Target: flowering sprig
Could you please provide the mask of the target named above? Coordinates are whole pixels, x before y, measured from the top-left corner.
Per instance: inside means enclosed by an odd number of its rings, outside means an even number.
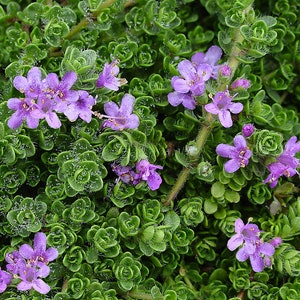
[[[142,159],[136,164],[135,169],[136,167],[136,173],[132,168],[128,166],[123,166],[112,164],[112,170],[118,175],[120,180],[121,180],[125,183],[131,183],[134,185],[136,185],[142,181],[146,181],[148,185],[151,190],[157,190],[160,186],[162,182],[162,177],[155,171],[158,169],[163,169],[163,167],[158,165],[153,165],[147,159]]]
[[[20,246],[19,251],[14,251],[6,255],[6,260],[7,264],[6,266],[8,273],[4,271],[0,270],[0,293],[5,290],[7,285],[11,283],[12,277],[21,279],[17,286],[17,290],[24,291],[33,289],[42,294],[47,294],[50,290],[50,286],[41,279],[46,277],[50,274],[50,269],[48,263],[56,259],[58,255],[58,251],[54,248],[46,248],[46,234],[39,232],[35,234],[33,245],[34,245],[33,249],[29,244],[24,244]]]
[[[250,219],[247,224],[244,224],[242,220],[239,217],[235,222],[235,230],[236,234],[231,237],[227,242],[227,246],[230,251],[234,251],[236,249],[240,246],[243,246],[237,251],[236,257],[240,262],[246,261],[249,257],[253,271],[257,272],[261,272],[266,267],[271,267],[271,258],[275,252],[275,248],[281,243],[281,239],[279,237],[275,238],[268,243],[259,238],[261,232],[256,224],[249,223]]]
[[[278,181],[281,176],[290,177],[294,176],[296,174],[300,175],[296,168],[300,167],[300,163],[299,159],[294,157],[296,153],[300,151],[300,141],[297,142],[297,136],[292,136],[287,142],[285,146],[284,151],[277,157],[275,162],[270,163],[267,167],[270,172],[269,176],[262,183],[269,183],[271,188],[273,188],[277,185]]]

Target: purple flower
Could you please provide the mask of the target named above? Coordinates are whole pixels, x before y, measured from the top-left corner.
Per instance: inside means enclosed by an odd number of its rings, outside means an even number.
[[[253,271],[258,272],[264,271],[263,270],[265,266],[270,266],[271,263],[269,258],[274,254],[275,250],[274,246],[269,243],[264,242],[260,240],[258,240],[253,243],[254,251],[250,252],[249,251],[245,244],[245,246],[239,249],[236,255],[237,260],[241,261],[242,262],[250,258],[250,261]],[[266,260],[263,259],[266,258]]]
[[[238,170],[239,168],[244,167],[249,164],[248,163],[252,153],[247,146],[245,138],[241,135],[237,135],[234,139],[234,146],[233,146],[226,144],[219,144],[216,149],[217,154],[221,156],[226,158],[230,158],[231,159],[224,164],[225,171],[229,173],[232,173]]]
[[[247,79],[243,78],[240,78],[236,80],[231,84],[230,88],[233,89],[242,88],[246,90],[249,88],[250,84],[250,83]]]
[[[216,64],[220,59],[222,55],[222,51],[220,47],[216,46],[211,46],[207,51],[206,53],[199,52],[193,55],[191,59],[192,63],[196,65],[203,64],[207,64],[211,66],[212,70],[211,74],[210,76],[215,79],[217,79],[220,66],[221,65],[216,65]]]
[[[14,251],[11,253],[6,255],[7,266],[7,270],[15,276],[21,279],[21,282],[18,284],[17,289],[22,291],[29,290],[33,288],[40,293],[45,294],[50,291],[50,287],[40,278],[44,278],[48,276],[50,272],[50,268],[48,267],[48,263],[54,260],[58,255],[58,251],[54,248],[50,248],[46,249],[46,235],[41,232],[35,234],[34,241],[34,248],[27,244],[21,245],[19,251]]]
[[[253,271],[257,272],[261,272],[267,265],[268,268],[271,264],[271,257],[275,251],[275,247],[281,243],[281,238],[275,238],[270,241],[270,243],[266,243],[259,238],[260,231],[257,225],[249,223],[249,222],[245,225],[239,217],[235,222],[235,230],[236,234],[229,239],[227,246],[230,251],[234,251],[236,249],[240,246],[242,246],[236,254],[236,258],[241,262],[246,261],[249,257]]]
[[[281,162],[276,162],[269,164],[267,167],[270,172],[270,173],[267,178],[262,182],[265,183],[269,183],[271,188],[274,188],[277,184],[280,177],[286,174],[286,177],[290,177],[288,176],[290,173],[288,171],[289,168],[285,165],[280,163]]]
[[[138,116],[132,113],[135,100],[133,96],[129,94],[125,94],[122,99],[120,107],[114,102],[108,102],[104,104],[104,110],[107,116],[103,115],[100,116],[109,118],[103,123],[103,127],[109,127],[113,130],[122,130],[126,128],[133,129],[137,128],[139,125],[139,120]]]
[[[172,87],[173,85],[174,90],[180,93],[186,93],[191,92],[195,96],[199,96],[203,94],[205,90],[205,81],[209,80],[211,73],[211,67],[207,64],[202,64],[197,67],[193,65],[190,61],[186,60],[182,60],[178,65],[178,69],[181,76],[174,76],[171,81]]]
[[[293,156],[298,152],[300,151],[300,141],[297,142],[297,138],[296,136],[292,136],[287,142],[285,146],[285,148],[283,152],[280,156],[285,155]]]
[[[37,269],[33,267],[28,267],[30,268],[24,268],[20,274],[20,278],[22,281],[17,285],[17,289],[21,291],[24,291],[29,290],[33,288],[34,289],[38,292],[42,294],[47,294],[50,290],[50,286],[47,284],[41,279],[39,277],[43,278],[47,276],[48,276],[49,273],[42,273],[42,269],[38,270]]]
[[[1,267],[0,269],[0,293],[3,293],[6,289],[8,284],[10,284],[12,279],[12,275],[8,273],[5,271],[1,270]]]
[[[254,125],[250,124],[245,124],[242,129],[242,135],[246,138],[251,136],[255,130],[255,129]]]
[[[40,95],[42,87],[42,77],[41,70],[37,67],[33,67],[28,71],[27,78],[23,76],[16,76],[13,81],[13,83],[14,87],[22,93],[25,93],[26,97],[29,98],[36,98]]]
[[[132,169],[131,167],[127,166],[123,166],[112,164],[111,166],[113,171],[118,175],[120,180],[121,180],[125,183],[134,183],[132,182],[136,179],[137,175]]]
[[[119,74],[119,67],[116,65],[120,62],[118,60],[114,60],[111,64],[105,63],[104,68],[102,72],[97,80],[97,87],[102,88],[100,87],[105,87],[111,90],[117,91],[121,85],[126,84],[127,80],[123,78],[119,78],[115,77]]]
[[[15,275],[18,275],[26,266],[26,262],[25,260],[18,251],[14,251],[11,253],[7,253],[5,259],[8,264],[6,265],[6,269],[11,273]]]
[[[249,222],[245,225],[242,220],[239,218],[235,220],[235,230],[236,234],[232,236],[229,240],[227,244],[228,250],[233,251],[244,243],[246,243],[248,252],[252,252],[253,246],[251,244],[257,240],[260,234],[260,230],[259,230],[257,225],[249,223]]]
[[[65,74],[60,81],[56,73],[49,73],[43,81],[43,94],[42,99],[45,99],[45,97],[52,100],[52,104],[54,108],[57,112],[64,112],[66,108],[69,103],[76,102],[79,96],[76,90],[71,90],[71,88],[76,81],[77,80],[77,76],[75,72],[70,71]]]
[[[219,69],[219,75],[221,75],[223,77],[229,77],[231,74],[231,70],[230,66],[225,64],[226,65],[221,65]]]
[[[201,64],[197,66],[193,65],[190,61],[186,60],[182,60],[178,65],[178,70],[182,77],[176,76],[172,77],[171,83],[175,91],[168,94],[168,101],[172,106],[176,106],[182,103],[184,107],[189,109],[193,109],[197,106],[194,97],[202,95],[205,91],[205,82],[210,79],[212,70],[211,66],[207,64]]]
[[[39,120],[37,118],[33,116],[33,112],[37,109],[38,106],[36,105],[35,101],[30,99],[31,98],[21,98],[23,99],[15,98],[11,98],[10,100],[9,98],[7,105],[9,109],[15,110],[15,111],[12,115],[8,121],[8,124],[9,128],[14,129],[20,127],[23,121],[26,120],[27,126],[32,129],[37,128],[39,124]]]
[[[48,124],[51,128],[57,129],[61,126],[61,122],[56,113],[55,108],[56,108],[55,104],[52,99],[50,99],[45,96],[42,97],[38,99],[37,104],[37,109],[36,109],[32,112],[32,116],[37,120],[41,119],[45,119]]]
[[[275,247],[279,246],[282,242],[282,239],[279,237],[274,237],[273,239],[268,242]]]
[[[230,95],[228,89],[223,92],[219,92],[215,95],[213,99],[213,103],[206,104],[205,107],[206,111],[207,111],[212,114],[218,115],[218,117],[222,125],[226,128],[227,128],[231,127],[233,123],[232,120],[230,112],[234,114],[236,114],[240,113],[243,109],[243,105],[240,103],[233,103],[232,101],[233,97],[231,96]]]
[[[80,118],[88,123],[90,122],[92,117],[92,113],[93,113],[91,109],[94,104],[95,106],[96,100],[87,92],[79,89],[78,93],[79,97],[77,101],[75,102],[69,103],[64,112],[65,116],[72,122],[76,121],[79,116]]]
[[[173,92],[168,94],[168,101],[173,107],[177,106],[181,104],[186,108],[192,110],[196,108],[196,103],[195,98],[190,94],[192,93],[186,93],[186,94],[175,92]]]
[[[163,167],[162,166],[150,164],[148,160],[144,159],[143,159],[136,164],[137,175],[138,175],[134,184],[137,184],[140,180],[147,181],[148,186],[151,190],[155,190],[159,188],[162,182],[162,178],[161,177],[156,171],[156,169],[163,169]]]
[[[58,254],[58,251],[54,248],[50,248],[46,249],[46,236],[43,232],[39,232],[35,234],[35,235],[33,244],[34,248],[27,244],[24,244],[20,247],[19,252],[23,258],[24,258],[33,262],[38,266],[41,267],[48,264],[48,262],[50,262],[57,258]]]
[[[293,136],[288,140],[286,144],[283,152],[277,157],[276,161],[268,165],[267,168],[270,172],[269,176],[262,183],[269,183],[271,188],[273,188],[277,185],[278,181],[281,176],[290,177],[294,176],[295,174],[299,174],[297,170],[296,170],[300,165],[299,159],[294,157],[295,154],[300,151],[300,142],[297,142],[297,137]]]

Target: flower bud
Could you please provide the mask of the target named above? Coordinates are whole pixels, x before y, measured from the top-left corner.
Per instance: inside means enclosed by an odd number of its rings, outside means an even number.
[[[231,74],[231,70],[230,66],[225,64],[225,65],[220,66],[219,73],[220,76],[225,77],[229,77]]]
[[[236,80],[231,84],[231,89],[232,89],[242,88],[246,90],[249,88],[250,84],[250,82],[246,79],[244,78],[240,78]]]
[[[195,142],[191,141],[193,142],[189,142],[186,146],[185,149],[187,154],[191,157],[196,157],[198,153],[198,148]]]
[[[245,124],[242,129],[242,134],[245,138],[250,137],[253,133],[255,129],[255,127],[251,124]]]

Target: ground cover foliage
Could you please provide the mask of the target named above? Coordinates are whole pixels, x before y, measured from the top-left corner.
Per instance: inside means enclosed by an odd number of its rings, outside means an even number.
[[[299,102],[300,98],[299,73],[300,4],[295,0],[242,0],[236,1],[214,0],[109,0],[17,1],[0,0],[0,224],[0,299],[84,299],[88,300],[129,299],[199,299],[284,299],[300,299],[300,206],[298,173],[300,144]]]

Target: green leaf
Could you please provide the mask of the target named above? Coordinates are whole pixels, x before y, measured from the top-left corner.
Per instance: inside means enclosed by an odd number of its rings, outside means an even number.
[[[225,190],[225,186],[220,182],[215,182],[211,187],[211,192],[212,196],[218,199],[219,198],[225,197],[224,196]]]
[[[180,217],[173,211],[168,211],[165,216],[164,221],[165,225],[170,227],[171,230],[174,231],[177,229],[180,224]]]
[[[217,203],[212,199],[206,199],[204,203],[204,211],[208,214],[213,214],[217,211],[218,207]]]

